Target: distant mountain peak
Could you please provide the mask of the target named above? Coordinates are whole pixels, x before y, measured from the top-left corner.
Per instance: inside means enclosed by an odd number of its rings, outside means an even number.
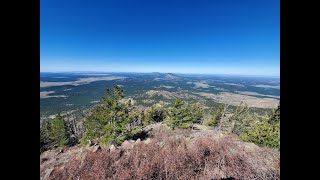
[[[172,73],[166,73],[165,76],[166,79],[177,79],[181,77],[177,75]]]

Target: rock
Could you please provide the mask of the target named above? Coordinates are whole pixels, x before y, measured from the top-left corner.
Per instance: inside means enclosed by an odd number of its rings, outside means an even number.
[[[141,140],[139,137],[136,141],[136,143],[140,142]]]
[[[144,141],[142,141],[146,144],[148,144],[152,141],[150,140],[152,139],[148,138]]]
[[[93,142],[90,140],[88,140],[88,145],[91,146],[93,145]]]
[[[130,143],[130,142],[126,140],[126,141],[123,142],[121,146],[122,148],[127,150],[128,149],[134,148],[133,147],[133,143]]]
[[[129,141],[130,143],[134,143],[135,141],[131,139]]]
[[[164,142],[162,141],[158,142],[155,144],[159,146],[159,147],[163,147],[164,146]]]
[[[181,139],[185,136],[182,135],[176,135],[174,136],[176,140]]]
[[[97,146],[95,146],[94,145],[93,152],[97,152],[97,151],[101,150],[101,148],[98,144]]]
[[[48,158],[42,158],[40,163],[42,164],[44,162],[48,160]]]
[[[193,131],[195,131],[206,130],[207,128],[208,127],[198,124],[192,124],[191,127]]]
[[[76,143],[77,139],[75,135],[73,133],[70,137],[70,142],[71,146],[74,146]]]
[[[110,152],[112,152],[117,148],[113,145],[111,145],[109,149]]]
[[[51,174],[54,168],[49,168],[45,170],[45,174],[42,179],[48,179],[46,178],[50,177]]]
[[[92,142],[92,143],[94,146],[99,145],[99,138],[95,138],[97,139],[93,139]]]

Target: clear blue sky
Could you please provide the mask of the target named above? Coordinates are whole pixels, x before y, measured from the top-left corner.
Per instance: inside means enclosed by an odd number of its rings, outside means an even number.
[[[196,0],[192,1],[184,0],[115,0],[111,1],[105,0],[40,0],[40,71],[44,72],[67,71],[95,71],[118,72],[163,72],[222,74],[265,75],[280,75],[280,0]]]

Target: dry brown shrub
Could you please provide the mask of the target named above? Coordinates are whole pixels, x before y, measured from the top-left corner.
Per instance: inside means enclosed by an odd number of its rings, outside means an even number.
[[[87,151],[83,163],[78,159],[74,158],[70,159],[64,166],[64,168],[55,167],[49,179],[95,179],[99,180],[106,179],[129,180],[166,179],[222,179],[226,178],[241,179],[279,179],[280,169],[279,153],[267,148],[260,148],[247,142],[247,147],[237,140],[231,137],[221,137],[217,138],[214,134],[205,136],[200,136],[196,138],[187,140],[183,134],[188,134],[188,132],[175,132],[165,133],[157,132],[148,145],[142,142],[136,143],[132,150],[125,151],[120,149],[110,152],[106,149],[96,152]]]

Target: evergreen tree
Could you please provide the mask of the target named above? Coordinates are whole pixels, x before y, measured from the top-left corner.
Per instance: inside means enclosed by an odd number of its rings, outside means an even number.
[[[168,125],[169,127],[176,128],[176,127],[181,128],[186,128],[190,127],[191,124],[196,123],[201,123],[203,119],[203,109],[197,104],[190,105],[178,98],[175,102],[173,106],[169,110],[169,115],[170,119]]]
[[[43,122],[40,128],[40,153],[41,153],[51,148],[52,144],[50,137],[49,130],[50,123],[47,121],[45,122]]]
[[[159,104],[156,104],[152,106],[146,111],[146,115],[144,121],[144,126],[145,126],[151,123],[155,123],[164,121],[166,114],[165,107],[164,109],[163,105],[158,103]]]
[[[270,124],[269,122],[265,121],[259,121],[254,124],[246,129],[245,131],[240,134],[240,137],[245,141],[253,142],[253,143],[273,148],[277,148],[280,149],[280,122],[278,122],[274,124]]]
[[[213,112],[211,117],[206,124],[206,125],[211,126],[215,126],[220,123],[220,120],[223,114],[224,109],[224,105],[220,105],[217,110]]]
[[[69,136],[66,124],[62,116],[59,114],[53,120],[44,122],[43,123],[40,128],[40,153],[47,150],[51,149],[55,147],[68,145],[69,141]]]
[[[54,146],[63,146],[68,144],[68,137],[69,137],[67,132],[67,128],[63,118],[60,114],[50,123],[50,137]]]
[[[120,144],[127,138],[132,135],[132,131],[138,129],[136,128],[142,124],[142,120],[138,113],[133,111],[134,109],[130,100],[126,103],[120,102],[124,97],[124,93],[122,89],[118,86],[114,86],[112,93],[109,89],[106,90],[106,94],[102,99],[103,104],[96,107],[92,114],[86,119],[84,123],[86,130],[85,134],[81,140],[83,144],[86,144],[88,140],[96,139],[100,139],[100,142],[104,144]]]
[[[230,116],[229,122],[234,122],[234,126],[232,132],[238,135],[242,132],[253,123],[260,120],[258,118],[255,114],[251,113],[250,114],[249,108],[247,104],[241,103],[236,109],[231,117]]]
[[[269,122],[274,124],[275,123],[280,122],[280,103],[275,110],[274,108],[271,114]]]
[[[280,105],[277,109],[273,110],[270,116],[260,116],[254,113],[250,112],[248,107],[245,105],[240,105],[237,109],[231,119],[235,124],[233,131],[235,134],[239,135],[241,139],[245,141],[252,142],[259,145],[280,149]]]

